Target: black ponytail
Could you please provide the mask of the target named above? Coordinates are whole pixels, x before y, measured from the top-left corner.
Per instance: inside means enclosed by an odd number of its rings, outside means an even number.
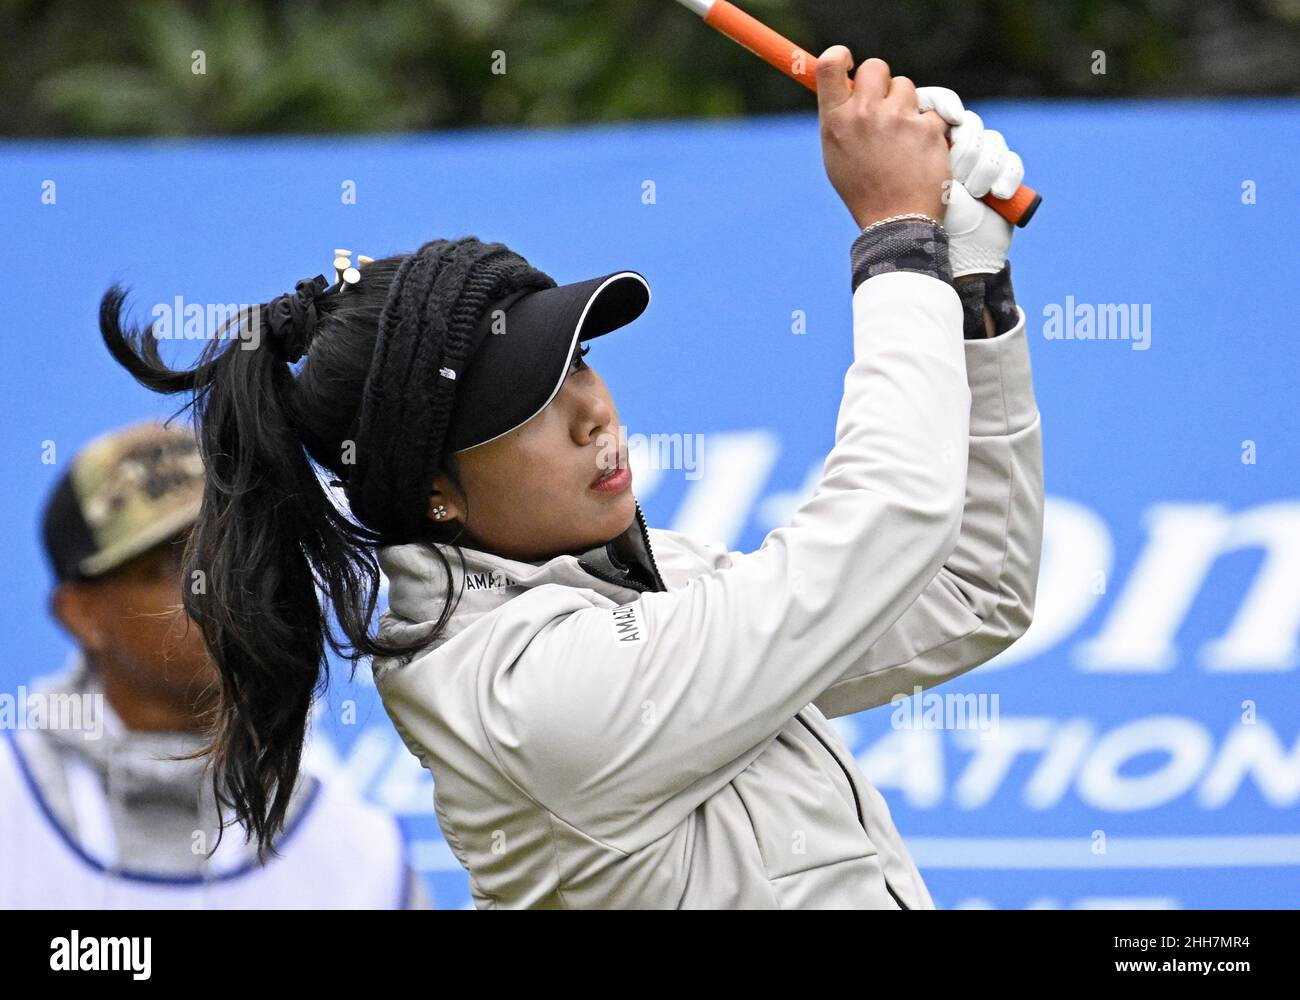
[[[429,520],[400,539],[336,506],[326,481],[346,481],[353,473],[361,410],[380,320],[404,255],[367,262],[362,280],[342,292],[301,287],[290,319],[298,335],[307,323],[314,327],[292,350],[272,332],[275,303],[240,312],[215,332],[192,369],[171,369],[160,358],[154,330],[123,325],[126,292],[115,284],[102,299],[99,318],[102,337],[113,357],[141,384],[159,393],[190,393],[197,438],[207,473],[200,515],[186,551],[183,605],[199,626],[220,674],[220,698],[208,731],[214,793],[256,843],[260,860],[272,854],[298,776],[311,703],[328,682],[327,647],[355,665],[364,656],[406,656],[440,634],[455,607],[450,593],[432,634],[413,646],[394,646],[369,633],[380,590],[377,545],[419,540],[455,545],[456,528]],[[462,486],[454,455],[434,455],[434,465]],[[309,356],[296,373],[290,362],[310,340]],[[433,546],[450,582],[452,568],[438,545]]]

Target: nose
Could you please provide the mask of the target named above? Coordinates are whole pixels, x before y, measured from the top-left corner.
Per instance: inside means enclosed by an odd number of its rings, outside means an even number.
[[[601,435],[609,433],[615,420],[615,412],[607,393],[593,379],[591,384],[581,387],[575,384],[575,380],[571,379],[565,383],[565,391],[573,394],[573,417],[572,422],[573,436],[576,443],[586,446],[599,439]]]

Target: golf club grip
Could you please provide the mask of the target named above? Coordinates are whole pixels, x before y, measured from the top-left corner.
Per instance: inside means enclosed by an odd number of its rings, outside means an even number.
[[[703,18],[706,23],[813,91],[817,92],[816,71],[817,58],[727,0],[715,0]],[[1022,184],[1010,198],[1003,199],[987,193],[981,200],[1009,222],[1019,227],[1026,226],[1043,199],[1034,189]]]

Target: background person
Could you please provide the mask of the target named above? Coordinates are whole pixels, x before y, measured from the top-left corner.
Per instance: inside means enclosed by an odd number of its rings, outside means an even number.
[[[215,700],[217,674],[198,630],[180,609],[182,552],[200,506],[204,470],[191,432],[146,422],[106,434],[77,452],[46,505],[42,535],[56,579],[50,610],[78,645],[67,672],[34,685],[35,703],[77,705],[79,714],[48,712],[44,725],[3,733],[0,744],[0,905],[9,908],[397,907],[423,905],[425,893],[406,862],[400,831],[392,818],[323,776],[306,772],[294,790],[280,856],[260,867],[237,827],[228,828],[210,859],[219,817],[204,759],[167,759],[201,750]]]

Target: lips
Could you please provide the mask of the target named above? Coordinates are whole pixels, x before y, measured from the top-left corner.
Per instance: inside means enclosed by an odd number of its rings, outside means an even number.
[[[591,485],[594,486],[618,472],[625,465],[621,460],[618,465],[601,473],[592,481]]]
[[[616,465],[608,469],[603,470],[591,481],[590,485],[594,486],[607,479],[621,470],[628,468],[627,453],[620,452]]]

